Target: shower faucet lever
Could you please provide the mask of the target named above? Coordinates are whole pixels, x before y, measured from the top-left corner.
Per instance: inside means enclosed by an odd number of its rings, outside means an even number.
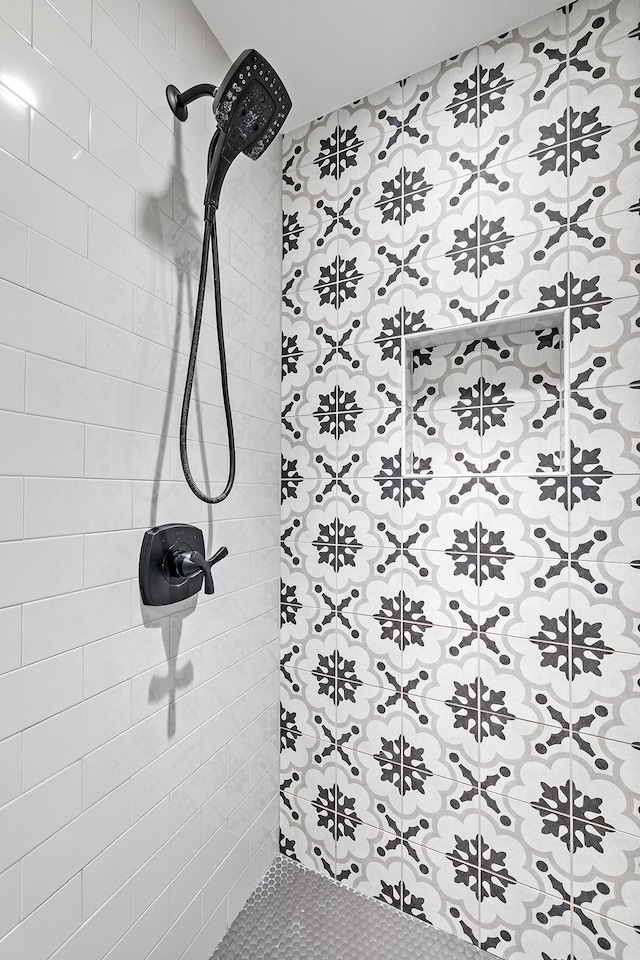
[[[204,582],[205,594],[214,594],[214,585],[209,562],[197,551],[191,551],[189,552],[179,552],[173,556],[173,564],[178,574],[185,577],[190,577],[202,571]]]
[[[216,552],[207,562],[212,566],[217,563],[223,559],[227,556],[229,552],[227,546],[221,546]]]
[[[206,595],[215,593],[211,567],[228,555],[228,547],[222,546],[208,561],[199,551],[193,550],[189,551],[179,550],[172,555],[172,564],[179,576],[190,577],[200,572],[203,574]]]

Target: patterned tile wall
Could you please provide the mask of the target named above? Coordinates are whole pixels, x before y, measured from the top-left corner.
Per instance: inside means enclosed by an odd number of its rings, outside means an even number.
[[[320,119],[286,138],[284,161],[282,582],[282,852],[509,960],[636,960],[640,955],[640,752],[640,299],[640,87],[640,34],[637,0],[582,0]],[[570,371],[571,470],[559,473],[560,437],[524,452],[559,401],[557,332],[538,333],[523,343],[476,341],[424,356],[425,395],[441,419],[443,441],[427,443],[418,478],[401,474],[401,338],[409,333],[563,306],[571,308]],[[494,408],[491,390],[475,403],[485,428],[475,460],[468,439],[461,441],[464,389],[483,390],[484,379],[515,406]],[[455,460],[455,438],[466,462]]]

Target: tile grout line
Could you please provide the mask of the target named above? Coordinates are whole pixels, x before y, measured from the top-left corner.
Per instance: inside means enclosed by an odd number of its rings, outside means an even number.
[[[570,666],[569,681],[569,733],[568,756],[570,790],[569,827],[571,838],[574,836],[573,800],[574,782],[574,728],[573,705],[574,700],[573,653],[573,634],[574,616],[572,598],[573,566],[572,503],[573,492],[572,473],[571,426],[572,418],[571,389],[573,372],[571,367],[572,313],[572,293],[570,279],[572,274],[571,239],[572,196],[571,176],[571,106],[570,13],[572,7],[568,6],[565,11],[566,64],[566,109],[567,113],[566,136],[567,223],[566,228],[567,260],[567,308],[569,313],[568,332],[568,342],[563,345],[567,353],[568,381],[565,385],[565,402],[568,406],[567,423],[569,430],[567,448],[570,462],[566,464],[567,481],[568,593],[568,661]],[[570,887],[569,892],[570,913],[569,922],[571,950],[574,954],[575,940],[574,859],[575,853],[572,840],[570,855],[569,880]]]
[[[481,95],[481,82],[480,47],[476,46],[476,67],[477,75],[476,90],[477,100],[476,111],[477,125],[476,146],[477,222],[476,239],[477,289],[476,318],[480,320],[481,289],[481,264],[480,260],[481,240],[481,206],[482,188],[480,162],[480,141],[482,100]],[[475,480],[475,488],[476,554],[475,559],[478,581],[476,589],[476,665],[477,687],[476,691],[477,703],[477,723],[480,724],[481,688],[480,603],[480,591],[481,583],[479,574],[480,566],[480,480]],[[482,885],[482,855],[483,815],[481,789],[481,738],[477,743],[477,788],[476,792],[478,808],[477,882],[479,891]],[[484,435],[484,392],[481,380],[480,401],[480,435],[481,468],[484,473],[485,466]],[[478,947],[482,942],[483,919],[482,914],[482,899],[478,896],[477,901]],[[483,373],[484,341],[480,340],[480,373],[482,379]]]

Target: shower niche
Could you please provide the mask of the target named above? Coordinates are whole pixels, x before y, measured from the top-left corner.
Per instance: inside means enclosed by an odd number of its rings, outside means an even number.
[[[569,310],[548,311],[409,334],[403,340],[403,395],[402,452],[403,474],[406,478],[425,476],[566,474],[569,466],[568,363]]]

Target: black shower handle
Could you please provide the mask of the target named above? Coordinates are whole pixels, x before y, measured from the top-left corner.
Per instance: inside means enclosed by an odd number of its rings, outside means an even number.
[[[229,552],[227,546],[221,546],[216,552],[207,562],[212,566],[227,556]]]
[[[224,546],[219,548],[213,556],[208,560],[199,552],[194,550],[177,552],[173,557],[173,565],[180,576],[189,577],[199,572],[203,574],[205,594],[214,594],[214,586],[211,568],[214,564],[225,558],[228,554],[228,548]]]

